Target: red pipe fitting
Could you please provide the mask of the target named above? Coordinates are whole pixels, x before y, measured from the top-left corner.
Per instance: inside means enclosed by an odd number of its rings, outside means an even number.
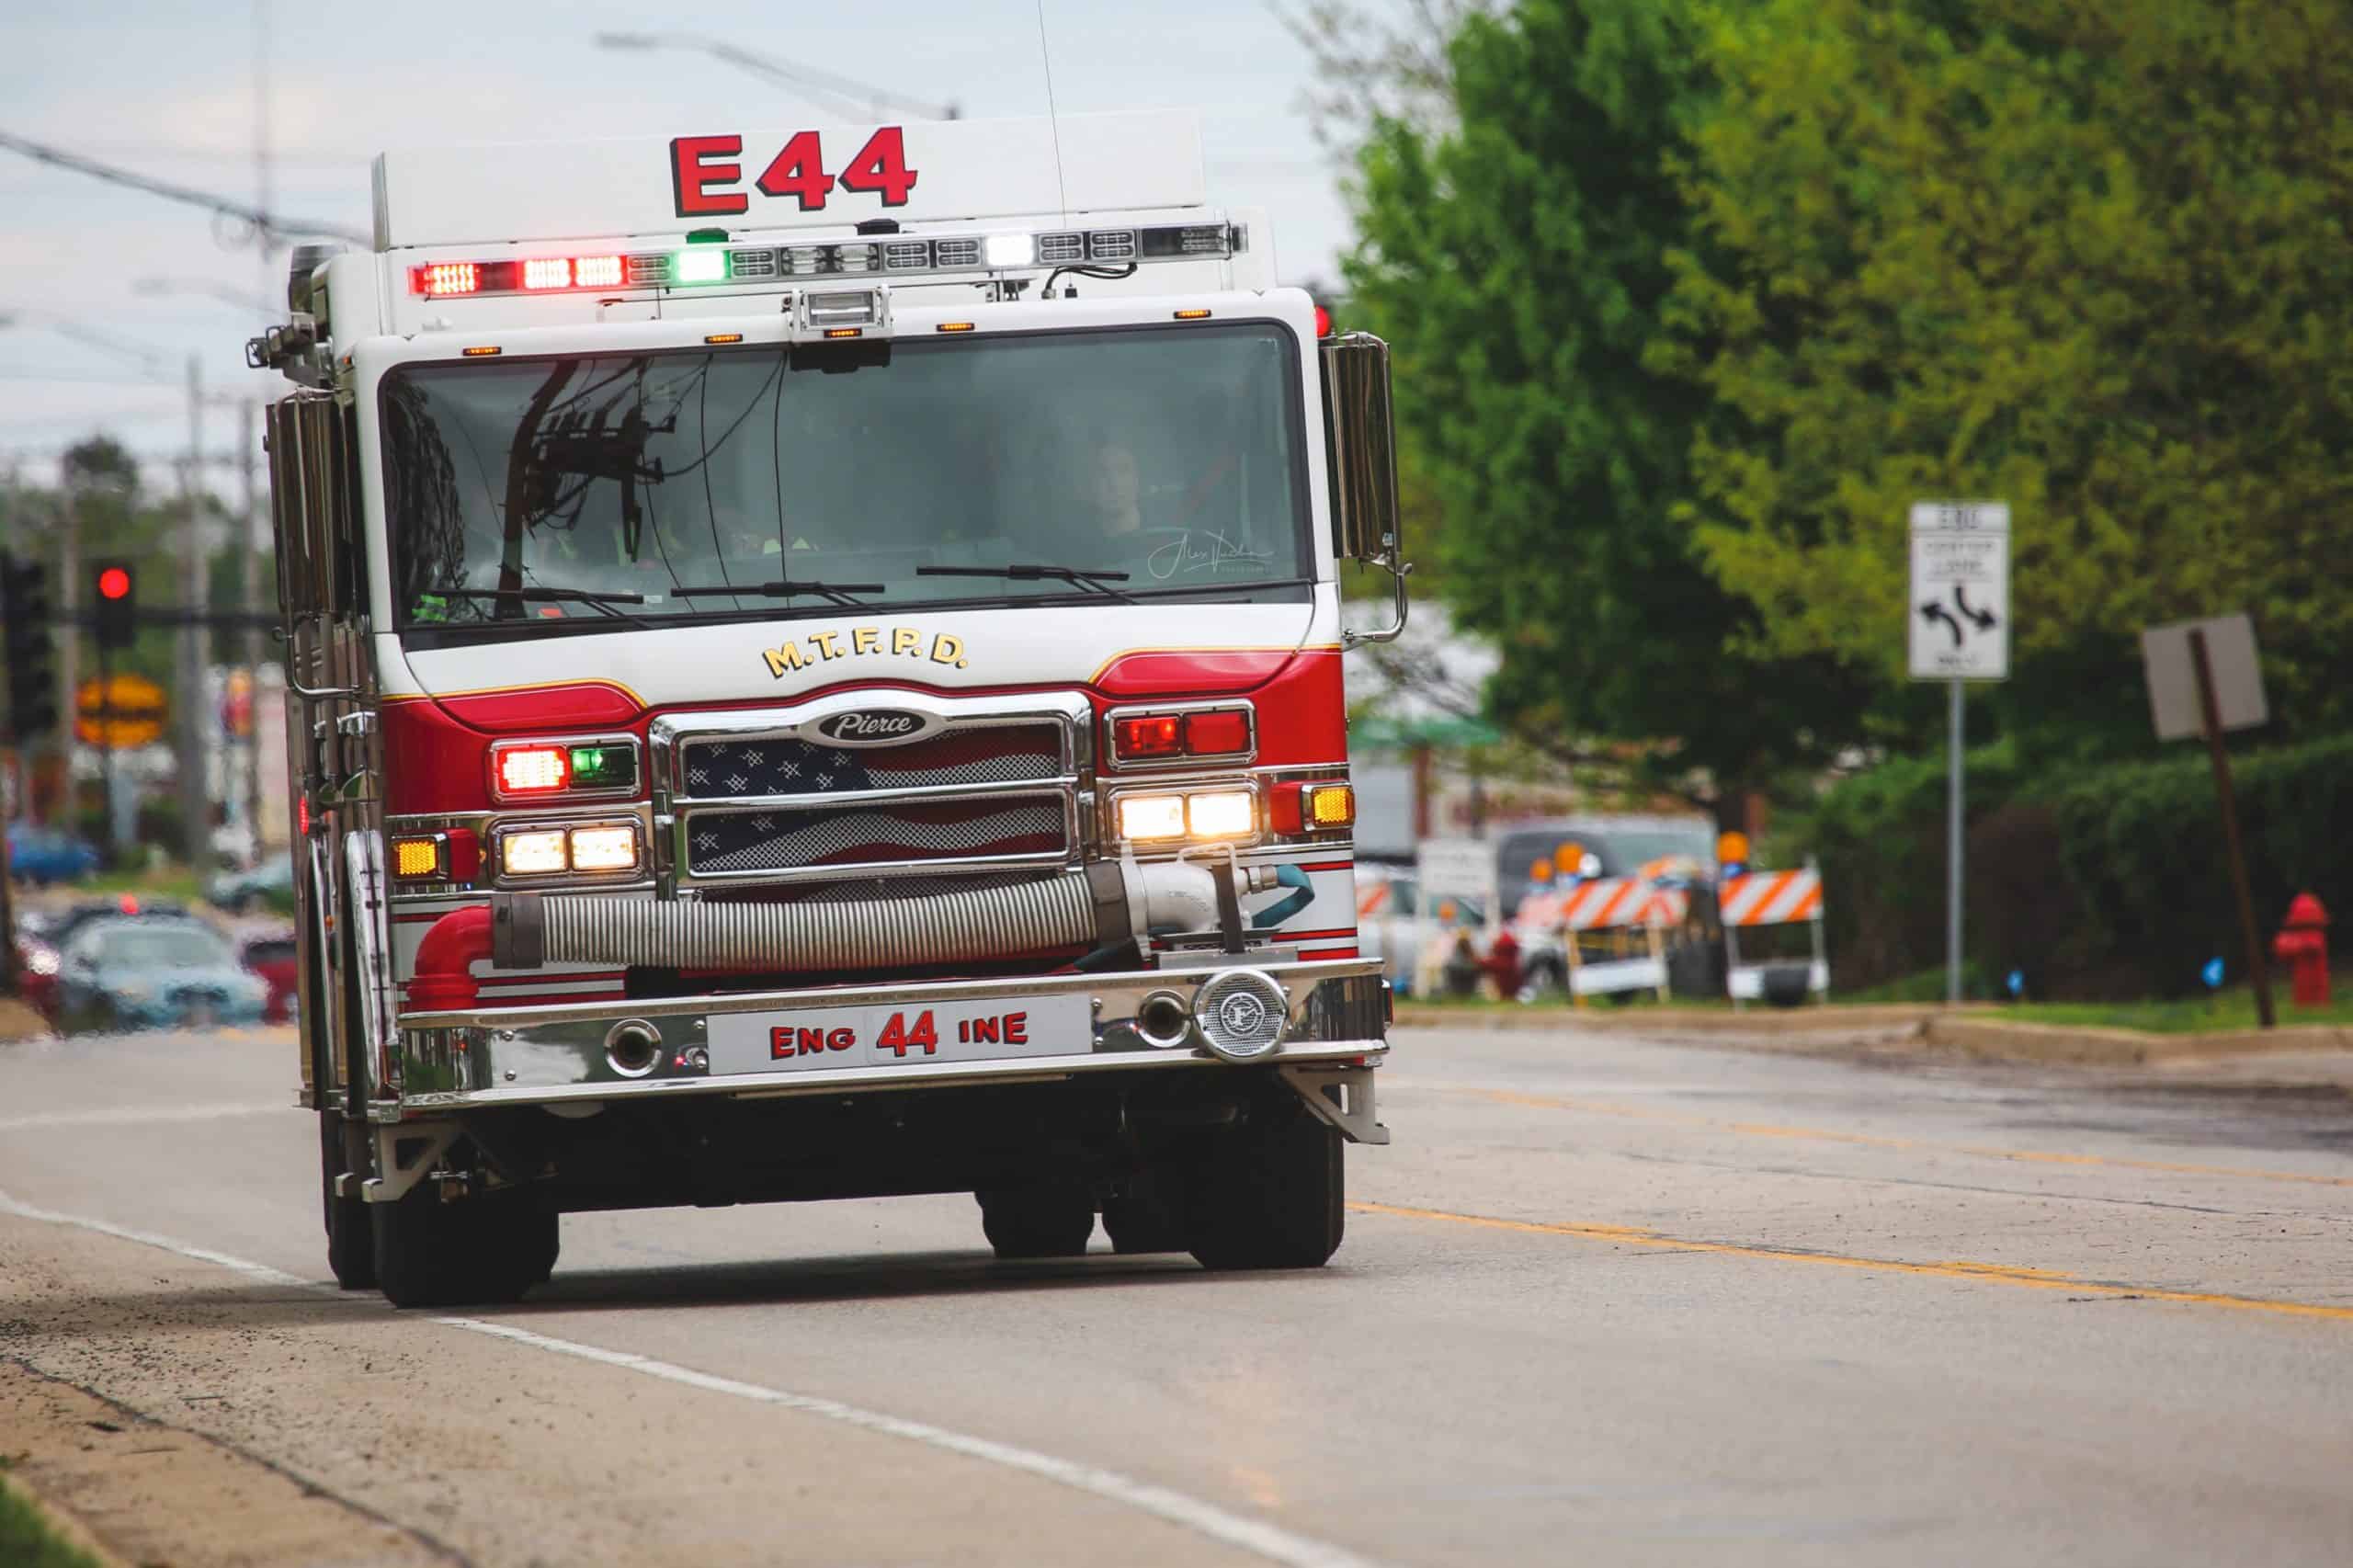
[[[475,961],[491,960],[494,951],[492,913],[487,905],[472,905],[445,915],[428,929],[418,949],[415,974],[408,985],[408,1007],[419,1011],[469,1010],[474,1006],[479,992],[470,968]]]

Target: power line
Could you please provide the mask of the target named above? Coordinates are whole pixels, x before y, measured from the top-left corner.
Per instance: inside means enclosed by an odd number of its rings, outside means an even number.
[[[44,164],[81,173],[109,183],[206,210],[242,222],[260,234],[291,240],[308,235],[325,235],[372,247],[373,236],[336,225],[297,221],[188,187],[140,175],[6,131],[0,131],[0,149],[13,151]]]
[[[646,50],[675,46],[696,50],[753,74],[792,87],[819,107],[855,116],[893,106],[924,118],[948,119],[960,119],[959,106],[918,99],[802,63],[748,50],[722,40],[692,32],[641,32],[602,31],[594,40],[599,47],[617,50]]]

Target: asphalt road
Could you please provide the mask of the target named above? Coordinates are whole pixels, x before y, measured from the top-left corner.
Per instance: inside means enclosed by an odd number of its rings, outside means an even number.
[[[768,1563],[1773,1563],[2353,1562],[2353,1101],[2341,1094],[1735,1052],[1606,1035],[1402,1033],[1381,1103],[1394,1144],[1350,1150],[1348,1240],[1322,1272],[1216,1278],[1178,1258],[996,1266],[964,1197],[567,1218],[557,1276],[520,1306],[456,1319],[407,1314],[324,1289],[310,1120],[289,1107],[291,1051],[272,1040],[217,1037],[75,1041],[0,1049],[0,1357],[263,1463],[342,1511],[297,1548],[252,1527],[272,1510],[211,1492],[113,1521],[176,1562]]]

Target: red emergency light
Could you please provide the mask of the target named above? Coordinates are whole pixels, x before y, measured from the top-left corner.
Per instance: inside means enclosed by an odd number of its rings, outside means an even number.
[[[614,288],[624,284],[625,263],[619,254],[589,256],[529,258],[517,261],[429,263],[410,267],[412,293],[433,298],[516,291],[540,293],[579,289]]]
[[[563,791],[571,782],[571,762],[567,747],[552,746],[514,746],[499,752],[495,765],[500,790],[509,796],[547,794]]]
[[[1180,713],[1155,713],[1119,716],[1112,721],[1112,752],[1118,761],[1154,760],[1184,756],[1211,757],[1241,756],[1251,749],[1251,714],[1242,707]]]

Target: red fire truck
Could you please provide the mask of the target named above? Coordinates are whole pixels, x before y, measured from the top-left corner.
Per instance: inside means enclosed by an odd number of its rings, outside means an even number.
[[[1358,953],[1341,648],[1403,625],[1386,348],[1369,335],[1332,335],[1306,294],[1278,286],[1265,215],[1209,206],[1190,118],[1154,114],[830,128],[387,153],[376,162],[373,250],[297,256],[286,321],[247,348],[296,384],[267,420],[298,809],[302,1101],[318,1115],[328,1254],[337,1280],[413,1306],[514,1298],[550,1275],[566,1211],[969,1191],[1001,1256],[1078,1255],[1100,1219],[1119,1251],[1188,1250],[1211,1268],[1320,1266],[1342,1239],[1342,1142],[1385,1142],[1371,1091],[1388,1017],[1378,962]],[[1396,580],[1380,626],[1343,631],[1336,563],[1379,564]]]

